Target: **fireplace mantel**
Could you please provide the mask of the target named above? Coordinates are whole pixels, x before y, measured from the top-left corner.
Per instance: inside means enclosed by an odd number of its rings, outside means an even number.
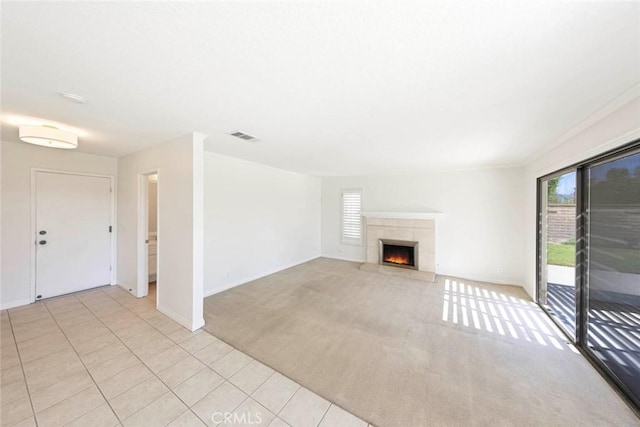
[[[364,211],[360,213],[363,217],[370,218],[378,218],[401,219],[435,219],[439,218],[444,214],[441,212],[393,212],[371,211]]]

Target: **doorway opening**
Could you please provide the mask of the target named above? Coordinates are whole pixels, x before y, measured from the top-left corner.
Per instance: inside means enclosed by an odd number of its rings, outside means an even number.
[[[587,357],[604,372],[636,409],[640,408],[640,341],[637,332],[640,325],[640,140],[619,149],[598,156],[566,169],[538,179],[538,258],[537,263],[538,303]]]
[[[159,229],[158,225],[159,203],[159,172],[155,170],[139,174],[139,195],[138,248],[138,265],[137,296],[150,298],[157,305],[157,301],[159,277]]]
[[[538,286],[538,300],[540,304],[559,324],[574,341],[576,337],[576,233],[576,169],[571,169],[541,180],[540,185],[540,228],[539,232],[540,244],[540,280]]]

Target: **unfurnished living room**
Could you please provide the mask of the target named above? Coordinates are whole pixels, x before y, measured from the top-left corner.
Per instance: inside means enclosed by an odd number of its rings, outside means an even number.
[[[414,1],[164,2],[3,1],[1,7],[0,426],[255,426],[288,427],[553,426],[640,426],[640,1]]]

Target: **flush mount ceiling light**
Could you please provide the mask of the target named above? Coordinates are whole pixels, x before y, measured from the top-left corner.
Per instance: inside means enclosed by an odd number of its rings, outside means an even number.
[[[48,147],[64,149],[75,149],[78,145],[78,136],[68,131],[64,131],[52,126],[40,126],[24,125],[19,127],[19,138],[23,141],[32,144]]]

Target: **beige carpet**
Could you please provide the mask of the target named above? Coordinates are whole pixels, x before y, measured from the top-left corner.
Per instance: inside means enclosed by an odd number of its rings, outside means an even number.
[[[205,299],[206,330],[340,406],[377,426],[493,425],[640,425],[639,420],[582,356],[576,353],[520,288],[441,278],[433,283],[363,271],[355,263],[320,258]]]

